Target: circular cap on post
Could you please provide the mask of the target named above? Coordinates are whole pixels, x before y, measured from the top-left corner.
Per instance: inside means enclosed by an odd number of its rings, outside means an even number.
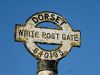
[[[45,75],[40,73],[42,73],[46,72],[47,75],[55,75],[59,72],[58,71],[57,65],[58,67],[58,61],[50,60],[38,60],[38,74]],[[48,72],[48,73],[47,74],[47,72]]]
[[[58,73],[57,69],[58,61],[50,60],[38,60],[38,72],[46,70],[53,71],[57,73]]]

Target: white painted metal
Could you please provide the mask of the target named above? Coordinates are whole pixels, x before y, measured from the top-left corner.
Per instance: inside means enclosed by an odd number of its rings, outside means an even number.
[[[36,14],[31,17],[27,22],[25,26],[17,26],[16,29],[16,40],[19,41],[23,41],[28,49],[37,59],[46,60],[55,60],[60,59],[67,55],[70,50],[73,46],[80,46],[80,32],[72,29],[66,20],[62,17],[57,14],[50,12],[42,12],[37,14]],[[61,44],[61,47],[55,50],[49,51],[43,50],[43,49],[38,47],[35,43],[36,42],[41,43],[56,44]],[[40,23],[45,21],[51,21],[49,22],[51,22],[56,24],[60,29],[59,31],[59,29],[55,29],[41,28],[37,28],[37,25]],[[46,19],[48,20],[45,19],[41,20],[43,16],[44,19],[45,15],[44,17],[45,13],[47,15],[48,13],[49,19],[50,20]],[[56,19],[52,20],[51,20],[52,16],[50,15],[54,15],[55,16],[54,18]],[[39,20],[39,15],[41,15],[40,18]],[[34,21],[33,19],[34,17]]]
[[[47,70],[43,71],[41,71],[37,74],[40,75],[57,75],[55,72]]]
[[[38,13],[34,15],[30,18],[28,20],[25,25],[26,26],[17,25],[15,31],[15,35],[16,41],[24,42],[25,46],[28,48],[29,52],[35,56],[35,58],[42,60],[50,61],[48,60],[53,61],[58,60],[66,56],[69,52],[71,48],[76,46],[80,46],[80,32],[76,30],[73,30],[69,24],[64,18],[57,14],[52,12],[41,12],[39,13]],[[36,45],[36,42],[40,43],[55,44],[60,44],[61,46],[57,49],[49,51],[45,50],[44,50]],[[38,73],[38,75],[57,75],[56,72],[52,71],[49,70],[49,68],[51,65],[49,67],[45,65],[46,63],[44,64],[43,62],[42,66],[40,63],[39,68],[40,68],[44,69],[43,70],[42,72],[41,69]],[[57,25],[58,29],[41,28],[39,28],[36,26],[42,22],[51,22]],[[50,68],[50,69],[52,68],[57,67],[58,66],[56,65]],[[45,70],[46,67],[48,70]],[[47,64],[48,66],[48,63]],[[56,69],[57,71],[57,68]]]

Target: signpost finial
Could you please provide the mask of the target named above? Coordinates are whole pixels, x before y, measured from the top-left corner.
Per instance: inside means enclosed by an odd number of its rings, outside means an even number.
[[[61,16],[60,15],[53,12],[43,11],[45,12],[40,12],[35,14],[27,20],[26,24],[24,25],[16,25],[15,30],[15,40],[18,41],[23,42],[27,48],[30,53],[37,59],[38,59],[38,73],[39,71],[38,75],[55,75],[57,74],[57,67],[58,61],[64,57],[68,54],[72,47],[80,46],[80,32],[77,30],[73,30],[67,21]],[[59,44],[60,46],[60,47],[54,50],[52,50],[48,51],[41,48],[37,46],[37,43],[55,44]],[[50,22],[56,25],[58,27],[55,29],[46,28],[40,27],[39,29],[38,24],[42,23],[43,22]],[[46,71],[46,74],[45,73]]]

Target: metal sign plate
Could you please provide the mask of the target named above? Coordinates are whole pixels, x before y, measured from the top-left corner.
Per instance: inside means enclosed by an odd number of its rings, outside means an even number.
[[[55,60],[60,59],[67,55],[71,48],[75,46],[80,46],[80,32],[76,30],[73,30],[69,24],[64,18],[57,14],[53,12],[48,12],[44,11],[44,12],[37,13],[35,14],[27,20],[26,24],[24,25],[17,24],[15,28],[15,40],[17,41],[24,42],[25,46],[26,46],[30,53],[38,59],[47,60]],[[43,49],[36,45],[36,43],[42,43],[53,44],[57,44],[61,45],[58,49],[47,51],[48,50],[43,50]],[[58,29],[42,28],[37,27],[38,23],[39,24],[43,22],[51,22],[55,24],[58,28]]]

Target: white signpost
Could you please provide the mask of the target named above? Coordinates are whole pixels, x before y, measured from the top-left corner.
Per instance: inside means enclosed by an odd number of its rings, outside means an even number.
[[[24,42],[25,45],[30,53],[37,59],[38,59],[38,75],[57,75],[57,65],[59,60],[64,57],[68,54],[72,47],[79,46],[80,46],[80,32],[77,30],[73,30],[69,24],[64,18],[57,14],[53,12],[43,11],[45,12],[40,12],[35,14],[27,20],[26,24],[24,25],[17,24],[15,28],[15,40],[17,41]],[[56,44],[60,45],[60,47],[54,50],[45,50],[39,47],[36,43],[43,43],[52,44]],[[46,28],[40,27],[39,29],[38,24],[42,23],[43,22],[51,22],[57,26],[57,28],[55,29]]]

